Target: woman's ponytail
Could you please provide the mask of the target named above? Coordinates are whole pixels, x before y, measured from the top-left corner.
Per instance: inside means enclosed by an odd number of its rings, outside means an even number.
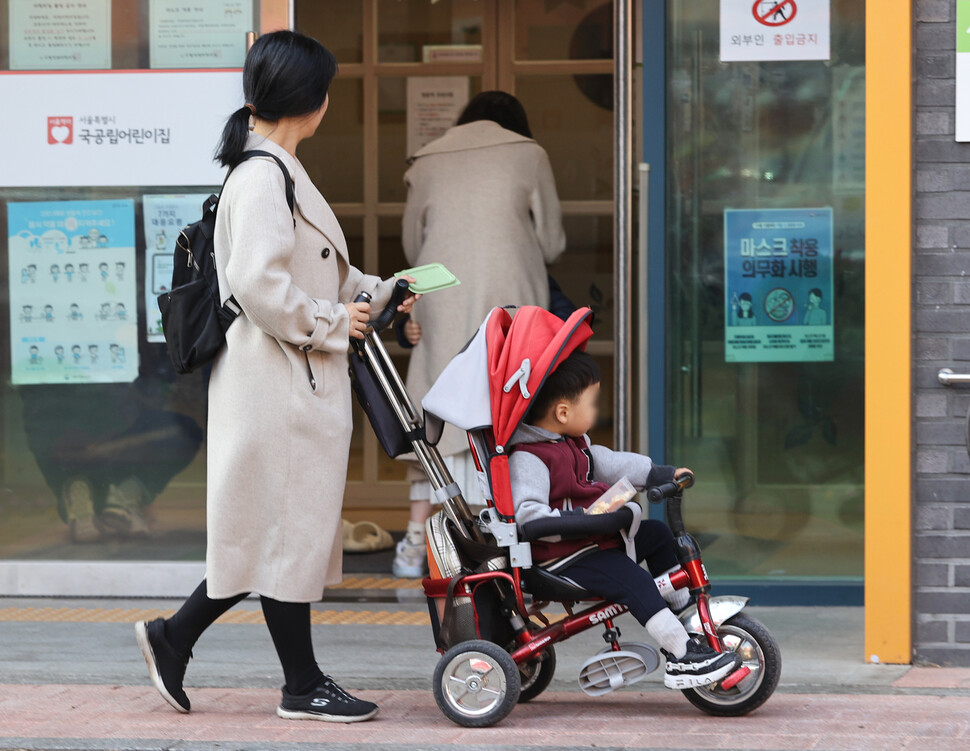
[[[243,106],[232,114],[227,120],[215,158],[225,167],[233,168],[238,164],[244,152],[248,135],[248,127],[251,111],[247,106]]]

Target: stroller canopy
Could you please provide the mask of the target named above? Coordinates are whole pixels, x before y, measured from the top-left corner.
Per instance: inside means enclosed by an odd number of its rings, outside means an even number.
[[[426,433],[432,442],[439,436],[445,421],[463,430],[472,431],[492,427],[497,452],[490,464],[493,496],[498,510],[505,515],[512,515],[511,494],[508,485],[508,459],[505,447],[521,423],[535,395],[551,372],[576,349],[583,349],[593,332],[587,321],[593,312],[587,307],[577,310],[565,321],[537,306],[526,306],[516,310],[513,317],[507,309],[494,308],[464,350],[453,358],[421,402],[426,414]]]

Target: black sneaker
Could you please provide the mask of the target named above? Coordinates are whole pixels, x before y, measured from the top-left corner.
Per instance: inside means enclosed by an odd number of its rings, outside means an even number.
[[[181,713],[188,713],[190,709],[190,702],[183,689],[183,681],[189,657],[179,655],[169,643],[165,635],[163,617],[149,622],[139,622],[135,624],[136,638],[149,670],[151,679],[158,691],[171,706]]]
[[[353,697],[337,685],[330,676],[325,675],[315,690],[303,695],[293,695],[288,693],[285,686],[282,690],[282,700],[277,710],[278,716],[285,719],[305,720],[303,719],[348,723],[369,720],[377,714],[379,708],[376,704]]]
[[[741,656],[729,651],[717,654],[700,636],[695,636],[688,641],[686,654],[681,658],[675,658],[665,650],[661,650],[666,658],[664,685],[672,689],[687,689],[714,684],[741,667],[742,661]]]

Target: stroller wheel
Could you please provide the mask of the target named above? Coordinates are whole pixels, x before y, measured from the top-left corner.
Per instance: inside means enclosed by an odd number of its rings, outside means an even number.
[[[506,717],[518,701],[520,690],[520,671],[509,654],[501,647],[491,642],[479,640],[461,642],[448,650],[439,661],[434,672],[433,691],[436,702],[443,713],[455,723],[467,727],[485,727],[493,725]]]
[[[551,684],[556,668],[556,654],[553,646],[548,646],[536,659],[523,663],[518,666],[521,684],[521,691],[518,699],[518,703],[524,703],[536,698]]]

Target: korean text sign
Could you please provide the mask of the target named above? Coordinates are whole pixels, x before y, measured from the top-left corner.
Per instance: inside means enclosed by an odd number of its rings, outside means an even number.
[[[800,209],[727,209],[724,214],[725,282],[725,358],[727,362],[779,362],[832,361],[834,356],[833,243],[833,216],[831,207]]]
[[[720,60],[726,62],[751,61],[830,60],[830,0],[720,0]]]

